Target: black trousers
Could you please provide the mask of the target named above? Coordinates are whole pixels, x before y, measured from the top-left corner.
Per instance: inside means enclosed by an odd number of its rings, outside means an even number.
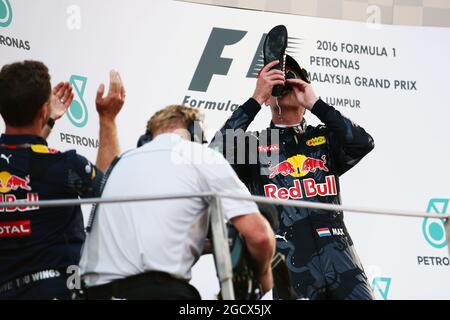
[[[168,274],[161,272],[152,272],[154,271],[117,280],[107,284],[83,289],[85,299],[90,300],[120,299],[135,300],[201,300],[200,295],[196,289],[186,281],[180,280],[173,277]]]

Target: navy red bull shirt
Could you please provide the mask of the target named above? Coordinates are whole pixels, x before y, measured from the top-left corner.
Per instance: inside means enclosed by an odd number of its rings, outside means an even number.
[[[249,100],[234,112],[211,143],[211,147],[223,153],[252,194],[278,199],[301,200],[340,204],[339,188],[339,177],[355,165],[374,148],[374,140],[364,129],[345,117],[333,107],[319,99],[312,109],[312,113],[318,117],[324,124],[315,127],[306,125],[305,121],[296,126],[282,128],[271,123],[270,127],[260,132],[245,132],[261,108],[258,102],[253,99]],[[280,215],[280,230],[274,230],[283,234],[297,221],[317,214],[328,213],[324,210],[314,210],[284,206],[278,208]]]
[[[52,269],[60,270],[72,265],[78,265],[85,236],[83,218],[80,206],[45,208],[40,208],[36,206],[24,206],[19,203],[24,200],[32,201],[76,198],[82,196],[86,197],[98,195],[100,184],[103,174],[99,171],[85,158],[79,155],[74,151],[62,152],[49,148],[43,138],[31,135],[1,135],[0,140],[0,202],[18,203],[15,207],[0,207],[0,285],[24,275],[39,271]]]
[[[260,132],[245,132],[261,107],[254,99],[250,99],[233,113],[220,131],[223,137],[217,134],[212,144],[213,148],[221,149],[252,193],[274,199],[297,200],[335,204],[340,204],[340,194],[339,177],[353,167],[374,148],[373,138],[361,127],[342,115],[339,111],[320,100],[316,102],[311,111],[324,125],[308,126],[304,120],[299,124],[287,127],[271,124],[269,128]],[[299,298],[320,299],[373,299],[371,289],[344,223],[342,211],[301,208],[289,206],[277,206],[279,224],[275,227],[277,250],[285,256],[286,267],[289,271],[291,286]],[[289,285],[285,274],[274,272],[274,297],[290,299],[292,292],[286,289]]]

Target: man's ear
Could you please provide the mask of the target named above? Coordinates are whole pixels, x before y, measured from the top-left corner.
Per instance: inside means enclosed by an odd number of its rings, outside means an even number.
[[[50,115],[50,101],[46,101],[41,107],[38,112],[38,116],[39,120],[40,121],[45,124],[47,121]]]

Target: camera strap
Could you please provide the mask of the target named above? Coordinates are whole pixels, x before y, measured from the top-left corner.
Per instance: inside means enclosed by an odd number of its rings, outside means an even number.
[[[117,164],[121,158],[123,156],[116,156],[118,157],[114,158],[112,162],[103,177],[100,183],[99,192],[99,196],[101,197],[108,179],[114,168]],[[95,203],[92,207],[91,211],[86,228],[86,232],[89,233],[91,230],[97,213],[99,204]]]

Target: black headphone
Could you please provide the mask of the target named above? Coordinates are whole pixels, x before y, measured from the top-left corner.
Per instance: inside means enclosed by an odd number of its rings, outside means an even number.
[[[147,143],[151,142],[152,138],[152,137],[151,133],[147,130],[144,134],[140,136],[137,143],[137,147],[140,147]]]
[[[187,128],[188,131],[191,137],[191,141],[196,142],[201,144],[205,144],[209,142],[206,140],[204,131],[201,125],[201,121],[197,120],[195,120],[190,122]],[[151,142],[153,138],[152,134],[148,129],[144,134],[140,136],[137,143],[137,147],[140,147],[147,143]]]

